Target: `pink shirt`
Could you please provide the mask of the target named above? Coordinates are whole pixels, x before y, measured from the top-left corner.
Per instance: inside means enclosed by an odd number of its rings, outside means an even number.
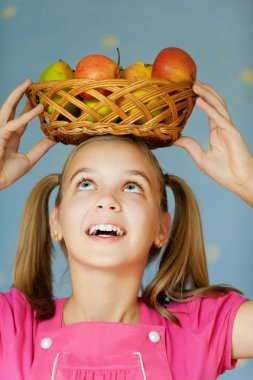
[[[19,290],[13,288],[7,293],[0,293],[0,380],[44,380],[48,379],[59,380],[89,380],[93,379],[120,380],[213,380],[225,371],[235,367],[236,361],[231,361],[231,343],[233,323],[238,307],[247,299],[235,293],[215,298],[207,298],[184,303],[169,302],[168,308],[180,319],[182,327],[176,325],[145,305],[140,298],[140,324],[135,324],[104,322],[85,322],[62,326],[62,310],[66,299],[56,299],[56,315],[49,320],[36,324],[34,313],[23,295]]]

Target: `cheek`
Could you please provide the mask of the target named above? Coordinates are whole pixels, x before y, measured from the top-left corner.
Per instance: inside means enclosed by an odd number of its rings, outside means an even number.
[[[159,220],[160,220],[158,207],[154,204],[150,203],[145,205],[145,207],[136,205],[135,209],[136,217],[136,221],[139,220],[139,225],[142,226],[142,232],[146,237],[149,241],[149,236],[152,241],[153,234],[155,234],[159,229]]]
[[[62,208],[60,208],[59,219],[60,217],[60,222],[62,229],[63,235],[66,236],[69,234],[72,235],[76,232],[79,232],[83,226],[82,224],[85,213],[85,205],[80,206],[80,202],[76,202],[75,201],[71,202],[67,202],[62,204]]]

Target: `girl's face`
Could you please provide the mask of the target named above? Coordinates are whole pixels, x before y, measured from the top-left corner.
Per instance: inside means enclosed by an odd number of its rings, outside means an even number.
[[[53,208],[51,216],[51,227],[58,232],[58,236],[62,237],[65,243],[68,254],[69,265],[74,261],[82,265],[99,268],[119,267],[126,268],[133,265],[140,265],[143,269],[147,260],[149,251],[153,243],[158,246],[164,244],[168,240],[170,225],[170,218],[168,213],[162,214],[160,210],[160,191],[154,168],[139,148],[131,143],[119,140],[113,141],[108,140],[93,142],[82,148],[75,154],[68,166],[63,186],[63,196],[59,209]]]

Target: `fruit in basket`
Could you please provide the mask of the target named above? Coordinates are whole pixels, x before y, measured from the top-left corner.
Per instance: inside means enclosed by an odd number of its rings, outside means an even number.
[[[149,92],[147,90],[139,89],[132,92],[132,94],[137,98],[139,98],[143,102],[142,98],[146,96]],[[122,97],[117,102],[119,106],[124,108],[130,101],[127,97]],[[130,111],[125,111],[127,115],[128,116],[132,116],[136,114],[140,110],[136,107],[135,107],[128,110]],[[160,100],[159,96],[143,103],[147,106],[147,107],[159,101]],[[148,120],[147,117],[143,116],[142,117],[134,121],[134,123],[139,124],[143,124]],[[151,111],[151,115],[154,117],[161,113],[163,111],[159,109],[157,110]]]
[[[196,70],[197,72],[196,64],[191,56],[185,51],[179,48],[175,47],[167,47],[160,51],[156,57],[153,64],[152,75],[153,78],[157,78],[169,80],[174,82],[187,81],[194,81],[196,78]]]
[[[101,80],[114,79],[118,78],[118,75],[120,70],[120,66],[114,61],[110,58],[106,56],[98,54],[94,54],[83,57],[79,62],[76,67],[75,72],[75,78],[80,79]],[[87,100],[95,98],[87,92],[84,92],[80,94],[82,98]],[[111,92],[105,89],[100,88],[96,89],[101,93],[106,96]]]
[[[95,111],[101,116],[106,116],[112,112],[112,110],[107,106],[101,106],[100,108]],[[94,100],[84,100],[84,104],[91,108],[95,108],[99,102],[100,101]],[[95,117],[91,115],[86,119],[84,120],[91,122],[95,122],[99,120]],[[83,114],[87,111],[83,110],[82,109],[81,114]]]
[[[71,67],[63,60],[60,60],[50,65],[44,70],[40,76],[39,81],[40,82],[44,82],[56,80],[62,80],[73,79],[74,77],[74,73]]]
[[[151,78],[152,70],[152,66],[151,64],[147,64],[144,62],[135,62],[120,72],[120,78],[123,79],[127,79],[138,80],[147,79]]]
[[[45,82],[57,80],[65,80],[74,79],[74,73],[71,67],[63,60],[60,60],[50,65],[44,70],[40,76],[39,81],[40,83]],[[76,114],[78,110],[76,106],[69,102],[63,107],[68,111],[68,112],[74,115]],[[62,98],[60,95],[56,94],[52,96],[52,100],[56,103],[60,102]],[[50,115],[52,114],[55,109],[53,106],[49,105],[46,110]],[[40,98],[40,103],[44,104],[44,100]],[[42,91],[46,94],[48,92],[46,91]],[[64,89],[67,90],[69,89]]]

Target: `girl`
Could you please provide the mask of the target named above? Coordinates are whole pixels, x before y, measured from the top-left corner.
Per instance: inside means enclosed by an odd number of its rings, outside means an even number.
[[[215,379],[226,370],[235,368],[237,358],[253,358],[253,302],[245,299],[236,289],[226,286],[210,286],[209,282],[200,217],[194,195],[184,181],[175,176],[163,173],[154,155],[141,140],[131,137],[100,136],[91,138],[74,149],[65,164],[61,174],[47,175],[32,191],[25,207],[14,270],[14,284],[10,291],[0,295],[1,314],[0,321],[0,379],[113,380],[195,380]],[[196,104],[210,117],[210,150],[206,154],[195,141],[188,137],[182,137],[174,144],[187,150],[204,172],[253,206],[253,158],[240,134],[233,125],[223,100],[210,86],[195,82],[194,89],[199,97]],[[4,188],[12,184],[28,171],[55,143],[44,138],[26,156],[18,152],[19,143],[28,123],[42,111],[42,105],[32,109],[28,102],[20,117],[15,118],[15,109],[31,81],[27,80],[12,93],[3,105],[0,115],[0,187]],[[53,247],[50,235],[59,243],[68,261],[71,280],[71,296],[65,299],[53,299],[51,261]],[[144,268],[156,258],[160,260],[158,272],[139,298]],[[166,185],[172,189],[175,199],[175,212],[172,223],[167,204]],[[51,190],[59,186],[54,208],[48,213],[48,200]]]

